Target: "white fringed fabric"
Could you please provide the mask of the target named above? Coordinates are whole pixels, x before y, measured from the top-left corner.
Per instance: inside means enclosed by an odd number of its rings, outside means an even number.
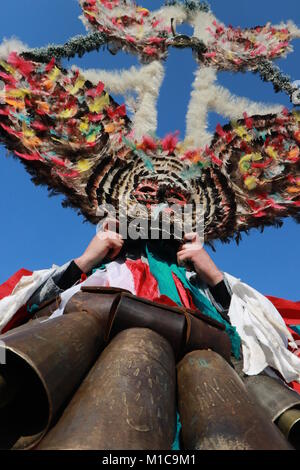
[[[231,288],[233,293],[229,311],[229,317],[233,326],[235,326],[241,338],[244,363],[244,374],[251,376],[257,375],[269,367],[278,371],[288,384],[294,381],[300,382],[300,359],[288,349],[288,345],[292,348],[296,350],[297,346],[294,342],[293,338],[276,308],[267,298],[251,287],[226,273],[226,278]]]
[[[25,305],[35,291],[49,279],[56,271],[57,267],[53,267],[52,269],[48,269],[44,270],[36,271],[30,276],[23,276],[15,288],[11,295],[0,300],[0,333],[18,311],[21,307]]]

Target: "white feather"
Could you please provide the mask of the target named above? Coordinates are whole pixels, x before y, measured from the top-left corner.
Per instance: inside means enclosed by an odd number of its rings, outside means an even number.
[[[28,51],[29,49],[28,45],[27,45],[17,38],[13,37],[9,39],[5,38],[3,40],[1,44],[0,42],[0,57],[2,60],[6,60],[11,52],[16,52],[19,54],[25,51]]]

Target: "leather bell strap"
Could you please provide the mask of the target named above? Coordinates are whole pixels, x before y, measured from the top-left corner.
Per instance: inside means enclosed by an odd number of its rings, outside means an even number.
[[[61,296],[57,296],[55,297],[50,299],[40,304],[39,308],[34,312],[33,317],[35,319],[43,317],[50,317],[59,307],[61,303]]]
[[[130,291],[123,289],[111,287],[86,286],[82,286],[81,291],[85,293],[95,294],[102,295],[115,295],[115,298],[111,304],[110,311],[106,313],[108,313],[108,318],[104,334],[104,340],[107,344],[110,340],[111,332],[115,317],[122,295],[127,295],[131,296]]]
[[[147,328],[155,331],[169,341],[173,347],[175,354],[179,354],[182,349],[185,345],[186,337],[187,323],[187,319],[181,310],[172,308],[131,295],[122,293],[120,297],[117,309],[112,310],[109,319],[107,327],[107,339],[125,329],[132,328]]]
[[[186,343],[187,345],[190,339],[191,333],[191,326],[192,328],[190,314],[187,309],[183,308],[182,311],[182,312],[185,317],[186,321]]]
[[[217,342],[225,335],[225,326],[215,320],[204,315],[199,311],[194,311],[184,308],[168,306],[137,297],[125,290],[116,288],[94,287],[82,286],[81,291],[85,293],[98,294],[101,305],[105,304],[100,299],[100,295],[110,295],[113,299],[109,305],[109,310],[106,315],[107,319],[105,326],[104,339],[107,344],[113,336],[126,329],[133,328],[148,328],[153,330],[165,337],[172,345],[174,350],[178,355],[190,343],[192,332],[192,328],[196,327],[197,331],[202,331],[204,335],[210,337],[212,341],[212,347]],[[194,343],[195,335],[193,335],[192,343]],[[193,319],[196,319],[193,326]]]

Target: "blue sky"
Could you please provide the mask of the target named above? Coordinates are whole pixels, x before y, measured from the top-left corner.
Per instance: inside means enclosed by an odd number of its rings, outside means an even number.
[[[1,249],[0,264],[0,284],[21,267],[34,270],[50,267],[53,263],[61,264],[80,255],[95,233],[95,227],[86,223],[72,209],[62,209],[60,197],[49,198],[46,188],[34,186],[20,163],[11,157],[6,157],[5,149],[0,146],[0,245]],[[265,294],[300,300],[299,278],[300,262],[300,251],[299,244],[300,226],[289,219],[281,230],[269,228],[262,234],[253,230],[249,236],[243,236],[243,240],[238,248],[234,242],[228,245],[216,244],[217,252],[212,256],[221,269],[241,278]],[[31,47],[43,46],[49,43],[62,43],[75,34],[85,34],[85,30],[79,18],[80,9],[76,0],[11,0],[2,4],[0,19],[0,39],[16,36]],[[184,136],[186,113],[193,76],[196,65],[190,51],[172,50],[167,63],[167,72],[158,105],[159,115],[159,134],[177,130]],[[300,25],[299,0],[242,0],[213,0],[209,3],[217,17],[227,24],[245,27],[260,25],[270,21],[274,24],[290,19]],[[263,83],[256,75],[221,73],[218,80],[233,93],[259,101],[282,103],[290,107],[289,101],[284,94],[275,94],[271,84]],[[122,53],[113,58],[109,53],[101,51],[87,55],[84,59],[71,61],[83,67],[96,67],[110,69],[125,68],[137,63],[136,59]],[[300,79],[300,40],[294,42],[295,53],[278,62],[281,68],[295,79]],[[143,6],[153,9],[157,8],[164,2],[159,0],[144,0]],[[213,114],[209,117],[212,130],[218,122],[224,124],[222,118]]]

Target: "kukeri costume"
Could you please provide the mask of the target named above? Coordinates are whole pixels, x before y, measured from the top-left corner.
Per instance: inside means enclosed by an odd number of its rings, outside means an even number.
[[[239,241],[243,231],[268,225],[280,225],[282,218],[290,216],[299,221],[300,118],[297,109],[289,110],[279,105],[268,106],[235,97],[216,83],[218,70],[253,71],[298,102],[298,91],[271,61],[292,51],[290,41],[300,36],[294,23],[241,30],[221,24],[202,2],[173,3],[156,12],[150,12],[130,1],[80,0],[85,24],[93,31],[86,37],[71,39],[66,45],[21,52],[12,51],[0,61],[0,77],[5,84],[0,105],[0,139],[25,166],[36,184],[46,184],[51,190],[66,195],[66,204],[80,210],[87,220],[96,224],[107,214],[133,222],[138,216],[142,236],[149,236],[149,223],[154,207],[157,239],[174,232],[181,215],[172,211],[170,230],[166,230],[162,221],[172,205],[191,206],[191,229],[198,229],[197,206],[203,209],[205,243],[233,238]],[[290,326],[298,325],[284,320],[271,301],[239,280],[225,273],[223,282],[211,289],[176,264],[174,252],[166,253],[161,244],[150,241],[144,243],[134,258],[126,251],[125,256],[98,268],[85,279],[74,262],[36,273],[22,272],[3,286],[0,304],[1,352],[7,352],[7,362],[0,370],[0,436],[2,423],[8,427],[0,443],[5,448],[42,448],[123,448],[159,449],[172,447],[176,422],[175,390],[175,365],[178,361],[178,404],[183,426],[182,445],[187,449],[232,449],[291,448],[271,420],[285,419],[285,412],[298,403],[298,395],[282,385],[280,378],[297,389],[300,379],[300,360]],[[187,136],[179,143],[177,134],[156,138],[156,101],[163,76],[162,60],[166,58],[169,47],[190,47],[199,65],[187,117]],[[59,60],[98,48],[105,43],[114,54],[120,49],[136,54],[145,65],[117,75],[101,71],[64,70]],[[233,356],[238,360],[242,349],[243,363],[236,366],[240,373],[252,377],[265,372],[269,381],[260,382],[261,392],[249,391],[232,368]],[[259,398],[272,383],[283,391],[285,407],[277,406],[274,416]],[[131,90],[138,93],[135,116],[129,120],[125,105],[118,105],[110,94],[127,94]],[[218,125],[214,137],[207,132],[206,113],[213,108],[231,120],[224,128]],[[176,24],[187,22],[194,26],[194,38],[176,34]],[[215,417],[205,429],[202,424],[212,409]],[[33,398],[37,400],[34,420],[31,414]],[[298,420],[297,413],[286,435]],[[269,411],[261,410],[257,400]],[[48,433],[56,419],[58,424]]]

